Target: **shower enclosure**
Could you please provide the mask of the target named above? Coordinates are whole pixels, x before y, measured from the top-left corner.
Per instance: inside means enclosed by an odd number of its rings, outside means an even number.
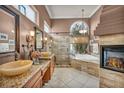
[[[70,49],[70,41],[69,34],[65,33],[60,33],[62,34],[54,34],[52,35],[53,39],[53,43],[52,50],[56,57],[56,65],[70,65],[69,51]]]

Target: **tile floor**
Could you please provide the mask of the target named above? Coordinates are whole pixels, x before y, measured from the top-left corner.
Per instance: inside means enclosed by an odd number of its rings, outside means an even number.
[[[99,86],[99,79],[93,76],[86,73],[86,72],[75,70],[77,69],[71,68],[55,68],[55,70],[52,76],[52,79],[42,87],[45,88],[98,88]]]

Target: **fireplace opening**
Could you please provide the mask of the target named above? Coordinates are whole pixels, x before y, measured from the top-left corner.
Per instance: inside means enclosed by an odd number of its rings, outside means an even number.
[[[100,59],[101,63],[100,61],[100,67],[102,68],[109,69],[114,71],[123,72],[124,74],[124,45],[101,45],[100,47],[101,51],[99,52],[101,52],[100,57],[101,55]]]

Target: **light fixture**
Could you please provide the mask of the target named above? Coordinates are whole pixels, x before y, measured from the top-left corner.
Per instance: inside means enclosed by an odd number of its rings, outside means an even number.
[[[86,30],[80,30],[79,33],[84,34],[88,31]]]
[[[15,31],[13,30],[10,31],[13,33],[15,33]]]
[[[34,31],[30,31],[30,36],[33,37],[34,35]]]
[[[84,34],[88,31],[84,29],[80,29],[82,30],[79,30],[80,35],[81,34]],[[82,9],[82,23],[84,20],[83,21],[84,16],[84,9]]]
[[[26,35],[26,40],[28,43],[32,41],[33,41],[34,37],[34,31],[30,31],[30,33]]]
[[[47,37],[45,37],[44,40],[47,41]]]

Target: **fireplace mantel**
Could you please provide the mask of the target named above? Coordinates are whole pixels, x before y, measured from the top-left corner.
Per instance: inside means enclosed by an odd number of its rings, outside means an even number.
[[[113,34],[111,35],[99,36],[99,45],[124,45],[124,34]]]

